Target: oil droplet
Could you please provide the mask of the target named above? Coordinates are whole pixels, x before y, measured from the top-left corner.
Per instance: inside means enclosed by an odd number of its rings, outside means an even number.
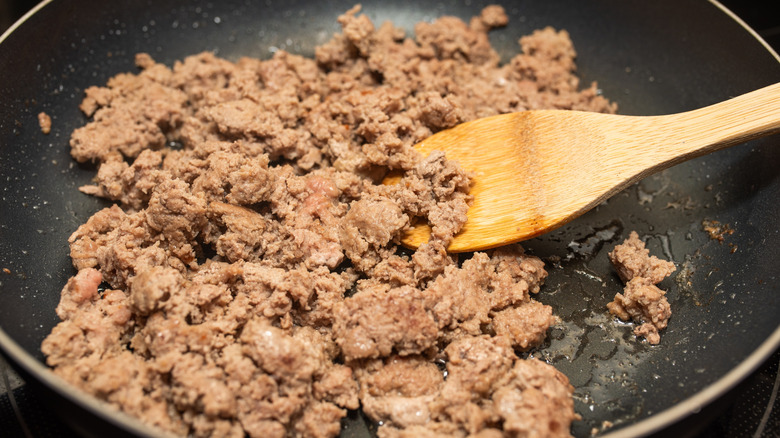
[[[572,259],[576,256],[580,256],[586,258],[593,258],[602,248],[606,242],[612,241],[619,235],[622,230],[622,225],[617,221],[613,221],[605,227],[595,229],[593,233],[581,239],[572,241],[568,245],[570,252],[566,257],[567,261]]]

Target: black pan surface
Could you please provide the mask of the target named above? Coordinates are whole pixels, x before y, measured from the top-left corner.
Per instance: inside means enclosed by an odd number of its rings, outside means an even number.
[[[564,228],[524,244],[528,250],[547,260],[550,276],[538,299],[553,306],[563,322],[551,332],[547,344],[531,354],[553,362],[575,385],[576,409],[584,418],[573,427],[573,434],[585,437],[608,421],[615,425],[603,433],[626,436],[649,434],[703,419],[709,406],[758,366],[780,343],[780,295],[777,254],[780,238],[780,137],[774,136],[691,161],[641,181]],[[142,426],[69,389],[45,368],[39,345],[58,320],[54,312],[61,287],[74,272],[68,256],[67,236],[107,203],[76,191],[94,175],[94,169],[69,159],[69,132],[87,122],[78,109],[85,87],[104,84],[114,74],[134,70],[133,54],[144,51],[165,64],[207,49],[234,61],[240,56],[269,57],[276,48],[307,55],[339,30],[335,17],[353,5],[353,1],[233,0],[214,2],[94,2],[87,0],[57,0],[44,3],[0,39],[0,346],[27,379],[44,390],[55,407],[69,417],[88,415],[90,420],[72,421],[80,431],[92,435],[145,433]],[[541,1],[504,2],[511,19],[508,27],[492,33],[493,44],[507,59],[517,51],[516,39],[546,25],[569,30],[577,49],[579,71],[585,85],[596,79],[604,94],[618,103],[622,114],[651,115],[683,111],[710,104],[780,81],[779,57],[716,3],[700,0],[641,0]],[[633,229],[645,236],[652,253],[672,259],[679,270],[663,283],[674,313],[659,346],[651,347],[633,337],[631,325],[619,324],[606,314],[605,305],[622,288],[605,255]],[[363,0],[363,11],[377,23],[388,20],[411,30],[413,23],[447,14],[468,19],[488,3],[483,1],[395,2]],[[704,220],[716,220],[734,230],[720,242],[703,231]],[[368,431],[358,414],[345,423],[345,436],[360,436]],[[36,117],[43,110],[54,119],[50,135],[41,134]]]

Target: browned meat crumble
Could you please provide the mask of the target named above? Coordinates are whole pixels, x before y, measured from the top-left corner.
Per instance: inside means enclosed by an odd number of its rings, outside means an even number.
[[[52,123],[52,119],[48,114],[44,112],[40,112],[37,116],[38,121],[40,129],[43,134],[49,134],[51,131]]]
[[[632,320],[639,325],[633,330],[636,335],[646,338],[650,344],[657,344],[661,341],[659,331],[665,328],[671,315],[671,309],[664,291],[654,286],[677,269],[672,262],[659,259],[655,256],[650,256],[644,242],[640,240],[636,232],[632,231],[628,239],[609,253],[609,258],[621,278],[625,283],[624,291],[615,295],[614,301],[607,305],[609,312],[621,319],[627,321]]]
[[[708,233],[709,237],[713,240],[717,240],[719,243],[723,243],[725,240],[725,236],[733,234],[735,230],[727,224],[722,224],[716,220],[703,220],[702,223],[702,227],[704,231]]]
[[[508,23],[503,9],[493,5],[467,24],[451,16],[415,26],[415,40],[388,22],[377,27],[356,7],[338,18],[344,31],[316,50],[314,60],[281,51],[268,60],[243,58],[233,63],[206,52],[187,58],[170,68],[141,53],[136,58],[140,73],[116,75],[104,87],[89,87],[80,109],[93,120],[73,133],[70,142],[74,159],[98,164],[95,182],[81,191],[117,202],[95,214],[70,237],[71,256],[78,273],[65,285],[57,312],[61,320],[41,346],[53,371],[77,387],[154,426],[179,435],[244,437],[337,436],[346,411],[360,408],[381,425],[379,436],[568,436],[574,414],[571,386],[565,376],[545,363],[516,355],[541,343],[554,320],[551,308],[532,299],[547,275],[542,262],[515,245],[459,260],[444,249],[465,221],[471,176],[438,152],[421,158],[411,146],[432,133],[478,117],[533,108],[566,108],[614,113],[615,106],[597,94],[595,84],[580,91],[574,63],[575,52],[566,32],[545,28],[519,40],[523,52],[503,66],[488,41],[487,30]],[[427,220],[433,226],[433,239],[413,253],[399,248],[400,235],[415,217]],[[389,169],[404,174],[399,185],[380,184]]]

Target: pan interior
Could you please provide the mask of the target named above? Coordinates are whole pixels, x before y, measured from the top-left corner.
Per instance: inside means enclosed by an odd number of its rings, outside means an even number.
[[[712,385],[754,353],[778,329],[777,266],[773,256],[780,241],[780,176],[780,137],[745,144],[677,166],[636,184],[569,225],[523,245],[547,262],[550,277],[537,299],[553,306],[562,323],[551,331],[547,344],[531,353],[555,364],[576,386],[575,408],[583,417],[572,432],[584,437],[607,420],[619,427],[639,422],[674,406]],[[85,87],[102,84],[116,73],[134,70],[133,54],[144,51],[166,64],[206,49],[232,60],[242,56],[268,58],[276,48],[307,55],[339,30],[335,17],[352,6],[351,2],[266,1],[262,6],[234,0],[184,5],[169,0],[141,3],[95,5],[85,0],[48,3],[0,42],[0,268],[0,325],[9,338],[31,357],[42,362],[40,343],[59,319],[54,313],[61,287],[74,272],[68,256],[67,237],[106,202],[79,193],[76,187],[90,182],[95,169],[74,163],[67,152],[70,132],[87,121],[78,109]],[[648,115],[678,112],[710,104],[778,81],[780,64],[754,37],[712,3],[702,2],[572,2],[506,2],[510,25],[492,34],[493,45],[507,59],[517,51],[517,38],[548,25],[569,31],[578,53],[578,65],[583,84],[596,80],[605,95],[619,104],[619,113]],[[673,260],[679,269],[663,283],[674,313],[660,345],[651,347],[636,340],[629,325],[616,323],[603,309],[621,287],[606,258],[606,252],[633,230],[646,237],[651,253]],[[411,31],[414,23],[447,14],[469,19],[487,2],[397,2],[363,1],[363,11],[376,23],[389,20]],[[714,220],[734,231],[720,242],[704,232],[702,222]],[[36,115],[43,110],[54,119],[51,134],[41,134]]]

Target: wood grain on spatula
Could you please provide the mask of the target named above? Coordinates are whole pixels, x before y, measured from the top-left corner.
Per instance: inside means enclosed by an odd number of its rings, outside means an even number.
[[[444,151],[448,159],[458,161],[464,169],[474,172],[474,184],[470,192],[474,197],[467,221],[448,248],[451,253],[487,249],[532,238],[561,226],[579,216],[626,187],[651,174],[692,158],[780,131],[780,84],[775,84],[720,103],[684,113],[658,116],[629,116],[561,110],[542,110],[519,112],[478,119],[435,134],[414,147],[425,156],[435,149]],[[403,245],[415,248],[429,239],[430,227],[421,223],[408,231],[402,238]]]

